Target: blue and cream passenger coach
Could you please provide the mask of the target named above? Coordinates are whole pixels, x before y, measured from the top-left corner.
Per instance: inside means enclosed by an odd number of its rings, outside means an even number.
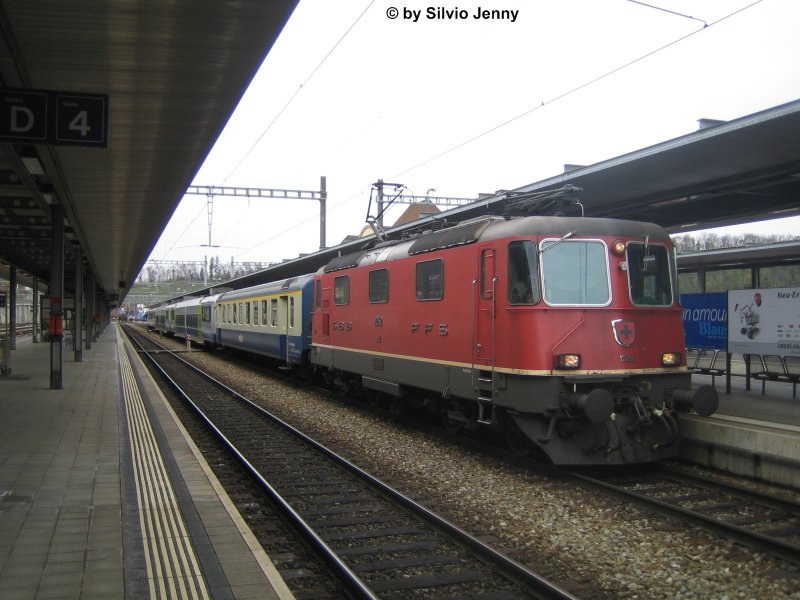
[[[268,356],[290,365],[304,364],[311,342],[310,318],[313,290],[313,274],[264,284],[241,290],[224,293],[217,299],[216,308],[217,340],[220,345]]]

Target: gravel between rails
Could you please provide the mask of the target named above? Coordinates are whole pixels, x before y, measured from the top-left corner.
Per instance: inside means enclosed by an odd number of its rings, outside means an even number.
[[[253,368],[231,362],[225,354],[193,352],[183,356],[296,427],[303,430],[403,492],[413,496],[471,533],[493,540],[496,547],[583,599],[800,599],[800,568],[699,530],[688,529],[614,499],[590,493],[463,448],[436,437],[357,410],[342,402],[270,379]]]

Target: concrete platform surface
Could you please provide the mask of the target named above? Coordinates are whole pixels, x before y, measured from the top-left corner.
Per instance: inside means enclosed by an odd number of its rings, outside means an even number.
[[[50,345],[21,338],[11,356],[12,376],[0,378],[0,596],[3,600],[65,598],[105,599],[116,598],[292,598],[291,593],[199,454],[133,352],[128,352],[116,325],[111,324],[82,356],[82,362],[74,362],[74,352],[64,352],[62,389],[50,390]]]

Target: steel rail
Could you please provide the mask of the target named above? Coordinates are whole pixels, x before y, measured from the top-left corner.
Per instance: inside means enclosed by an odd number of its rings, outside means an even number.
[[[220,387],[243,404],[249,407],[341,466],[350,471],[373,487],[391,497],[405,507],[503,571],[507,577],[521,583],[536,593],[538,598],[549,600],[578,600],[574,596],[535,573],[516,561],[485,544],[470,534],[401,493],[276,416],[170,351],[165,349],[169,354],[202,377]],[[364,598],[376,598],[369,589],[283,498],[216,427],[188,397],[165,371],[151,359],[158,369],[200,417],[234,454],[276,502],[292,519],[337,572],[341,569],[346,582],[352,581],[359,593],[365,593]]]
[[[571,478],[593,489],[600,489],[622,499],[633,500],[643,506],[651,507],[655,506],[662,512],[685,520],[720,533],[747,545],[756,547],[778,558],[795,563],[800,563],[799,547],[749,529],[722,520],[707,516],[699,512],[688,509],[591,477],[570,471],[563,471]]]
[[[238,449],[216,426],[191,399],[138,341],[134,340],[140,349],[180,397],[186,402],[213,433],[286,515],[318,553],[326,564],[332,569],[345,585],[348,591],[356,598],[367,600],[379,600],[366,585],[319,536],[314,530],[261,474]],[[237,393],[209,376],[164,347],[164,351],[208,379],[213,381],[238,398],[242,398]]]

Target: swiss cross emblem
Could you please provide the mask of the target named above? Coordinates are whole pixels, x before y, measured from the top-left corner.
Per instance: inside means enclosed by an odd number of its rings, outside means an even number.
[[[635,323],[631,321],[623,319],[612,320],[612,326],[616,342],[623,347],[629,347],[634,343],[636,334],[635,329]]]

